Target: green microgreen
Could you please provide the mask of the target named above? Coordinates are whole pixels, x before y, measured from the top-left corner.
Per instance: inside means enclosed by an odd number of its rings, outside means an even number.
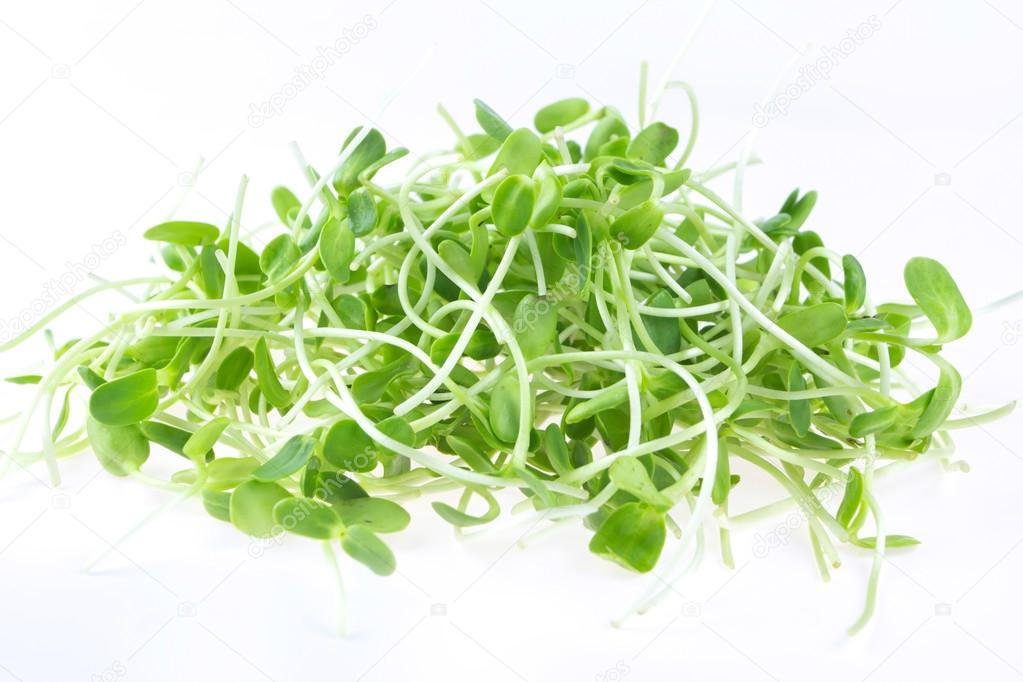
[[[404,501],[437,493],[431,509],[456,529],[484,527],[500,517],[516,494],[537,521],[576,518],[593,533],[588,549],[635,572],[659,571],[657,581],[633,610],[645,608],[702,555],[704,530],[718,527],[723,563],[733,565],[733,529],[784,507],[780,502],[733,515],[750,483],[736,471],[754,466],[806,513],[805,529],[822,575],[837,565],[841,544],[869,549],[876,557],[863,620],[871,614],[883,549],[917,544],[909,535],[860,535],[866,523],[883,530],[876,479],[914,461],[951,458],[950,417],[961,390],[961,375],[939,353],[970,330],[972,315],[948,270],[930,258],[911,258],[903,273],[910,302],[874,305],[860,261],[829,250],[811,226],[818,193],[794,191],[762,220],[748,221],[740,212],[743,172],[736,173],[734,206],[706,185],[748,161],[695,172],[688,165],[698,130],[695,99],[688,85],[670,82],[687,93],[693,116],[679,159],[680,132],[662,121],[648,121],[645,91],[639,130],[615,110],[570,97],[538,109],[531,128],[516,127],[480,100],[475,101],[476,130],[465,132],[441,109],[455,136],[445,150],[408,158],[376,129],[355,128],[323,174],[301,161],[302,192],[276,186],[267,205],[277,217],[277,231],[257,241],[241,222],[245,181],[227,225],[177,220],[154,225],[143,236],[160,243],[161,275],[98,285],[73,301],[118,288],[137,301],[102,330],[59,347],[45,372],[8,377],[13,390],[36,391],[9,459],[46,462],[56,481],[58,458],[90,446],[103,468],[115,475],[154,481],[140,472],[151,457],[182,467],[166,484],[198,499],[211,516],[261,539],[285,532],[319,541],[382,576],[394,572],[397,558],[378,535],[403,531],[411,522]],[[928,360],[938,371],[934,383],[919,390],[902,369],[908,352]],[[18,452],[30,419],[43,414],[40,454]],[[1,348],[14,347],[50,322],[60,310]],[[912,323],[927,321],[934,335],[912,336]],[[88,409],[79,414],[71,394],[88,396]],[[976,420],[1007,414],[1002,407]]]
[[[90,416],[98,422],[112,426],[124,426],[136,424],[150,416],[157,408],[159,399],[156,370],[148,367],[104,383],[93,391],[89,401]]]
[[[143,238],[154,241],[185,246],[198,246],[212,243],[218,238],[220,231],[216,226],[208,223],[191,221],[171,221],[156,225],[145,231]]]

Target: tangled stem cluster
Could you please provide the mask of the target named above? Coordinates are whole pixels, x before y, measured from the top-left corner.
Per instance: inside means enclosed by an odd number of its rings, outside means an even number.
[[[380,537],[409,523],[402,501],[428,494],[460,490],[457,500],[433,502],[434,511],[458,528],[487,525],[503,511],[496,491],[513,488],[523,497],[513,510],[552,522],[580,518],[593,533],[589,549],[630,569],[662,575],[630,610],[644,610],[700,558],[713,530],[725,564],[732,564],[730,529],[794,503],[802,509],[816,562],[825,579],[844,545],[872,551],[875,563],[861,626],[871,614],[884,549],[916,542],[887,532],[875,493],[875,479],[907,463],[952,457],[950,414],[959,392],[960,376],[939,354],[941,346],[967,333],[972,317],[949,274],[935,260],[916,258],[907,263],[905,281],[914,304],[873,304],[859,262],[829,250],[808,226],[817,194],[793,192],[775,214],[754,223],[741,215],[742,177],[750,158],[696,174],[687,166],[699,125],[691,88],[675,83],[689,98],[692,114],[687,140],[661,121],[630,128],[616,110],[565,99],[537,111],[533,129],[514,129],[485,103],[476,102],[480,132],[467,134],[442,110],[456,137],[452,148],[418,157],[397,181],[380,181],[407,150],[389,149],[377,129],[353,130],[334,166],[320,173],[301,161],[310,187],[303,202],[283,186],[273,192],[277,234],[259,250],[241,228],[245,180],[226,226],[179,220],[153,226],[145,236],[161,244],[162,274],[93,286],[3,347],[20,344],[68,308],[94,295],[118,289],[134,299],[102,330],[58,347],[46,374],[17,379],[35,388],[8,463],[46,462],[56,483],[59,459],[91,447],[106,470],[180,491],[174,502],[198,495],[211,515],[259,538],[287,532],[321,540],[335,561],[334,546],[383,575],[394,571],[395,557]],[[729,508],[744,486],[733,464],[763,470],[785,494],[785,501],[733,516]],[[935,387],[917,388],[899,368],[908,353],[933,362],[939,378]],[[168,481],[157,481],[140,470],[150,456],[180,458],[183,468]],[[736,199],[727,203],[707,183],[734,173]],[[33,414],[43,423],[38,452],[21,447]],[[934,334],[915,336],[911,325],[925,320]],[[74,396],[88,396],[88,410],[75,410]]]

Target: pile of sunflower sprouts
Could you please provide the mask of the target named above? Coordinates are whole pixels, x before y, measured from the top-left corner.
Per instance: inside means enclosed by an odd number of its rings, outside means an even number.
[[[811,227],[816,193],[793,191],[773,214],[755,221],[741,215],[742,177],[751,156],[698,173],[688,166],[698,127],[696,101],[688,85],[673,83],[688,96],[692,114],[686,139],[666,123],[641,120],[633,129],[618,111],[572,98],[543,107],[530,128],[514,129],[484,102],[475,103],[479,130],[466,132],[441,108],[454,136],[447,149],[402,159],[410,169],[394,183],[381,180],[408,151],[388,148],[381,133],[368,127],[352,130],[333,166],[316,170],[297,154],[308,187],[298,196],[282,186],[272,192],[276,234],[260,248],[241,224],[247,181],[241,181],[233,214],[224,226],[182,219],[155,225],[144,236],[159,244],[159,274],[97,285],[71,299],[1,349],[8,350],[44,329],[61,312],[92,296],[119,289],[134,299],[96,333],[59,345],[44,373],[11,378],[33,392],[4,465],[44,462],[57,485],[59,459],[91,448],[107,471],[178,491],[171,504],[197,497],[211,516],[259,538],[288,532],[320,541],[337,568],[336,548],[380,574],[393,572],[396,559],[380,535],[402,530],[409,521],[401,502],[439,493],[432,509],[459,530],[493,523],[504,512],[547,524],[582,521],[593,553],[631,570],[660,576],[623,616],[649,609],[682,575],[698,566],[712,535],[725,565],[732,565],[731,531],[793,505],[802,509],[814,558],[823,578],[840,565],[840,549],[873,554],[873,567],[859,629],[873,612],[879,569],[887,547],[915,544],[914,538],[888,533],[875,492],[877,479],[902,466],[934,459],[956,468],[948,430],[968,423],[948,419],[959,394],[960,377],[938,352],[970,329],[971,314],[945,267],[925,257],[908,261],[904,280],[913,303],[875,305],[867,294],[865,274],[855,258],[830,251]],[[732,470],[738,461],[765,472],[784,496],[779,502],[735,515],[745,484]],[[908,353],[924,357],[938,369],[936,386],[916,387],[899,367]],[[179,462],[181,470],[165,482],[141,471],[145,462]],[[733,172],[736,178],[731,204],[709,188],[707,182]],[[41,423],[38,447],[25,446],[30,424]],[[1004,414],[1008,407],[970,418],[972,424]],[[934,333],[914,335],[914,322],[929,323]]]

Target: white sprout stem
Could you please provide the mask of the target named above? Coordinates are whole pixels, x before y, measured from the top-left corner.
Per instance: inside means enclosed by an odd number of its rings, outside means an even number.
[[[845,384],[854,384],[855,380],[823,360],[806,346],[765,316],[716,266],[696,250],[670,232],[662,228],[659,232],[660,238],[670,243],[692,259],[725,289],[761,328],[784,343],[811,369],[834,383]]]
[[[702,28],[708,16],[718,0],[708,0],[694,22],[689,32],[680,43],[661,82],[654,95],[649,110],[649,117],[655,120],[661,101],[670,81]]]
[[[293,222],[292,229],[293,236],[296,238],[314,202],[321,197],[321,191],[343,166],[361,143],[368,135],[372,129],[368,126],[364,126],[350,141],[337,158],[329,171],[321,176],[313,186],[308,197],[303,203]],[[294,142],[292,146],[303,168],[309,168],[297,146]]]
[[[331,541],[323,541],[322,545],[328,565],[334,578],[335,585],[337,592],[337,602],[336,631],[339,636],[347,636],[347,602],[343,577],[341,572],[337,554]]]
[[[744,218],[716,194],[705,186],[691,181],[688,186],[704,196],[720,207],[729,217],[737,222],[759,242],[772,252],[777,251],[778,245],[760,228]],[[842,298],[844,291],[833,281],[824,275],[812,265],[808,265],[805,270],[809,274],[826,288],[829,294],[837,298]]]
[[[658,580],[650,585],[645,593],[626,613],[622,620],[633,613],[641,612],[666,589],[670,589],[682,576],[672,574],[673,570],[681,560],[693,536],[697,535],[711,509],[711,494],[712,486],[708,483],[713,480],[717,469],[719,456],[717,424],[707,396],[700,389],[694,378],[686,374],[678,374],[694,393],[705,427],[706,439],[703,478],[705,482],[701,489],[689,519],[683,530],[681,540],[673,555],[663,561],[663,571],[670,576],[666,582]]]
[[[1023,289],[1007,296],[996,300],[983,306],[979,307],[976,311],[976,316],[986,316],[1023,299]]]
[[[642,410],[639,383],[638,363],[634,361],[625,363],[624,370],[628,396],[629,412],[629,429],[627,439],[627,446],[631,448],[636,447],[640,444],[642,427]],[[629,327],[628,312],[618,309],[617,314],[618,335],[624,351],[631,353],[635,351],[631,331]],[[613,256],[612,266],[609,270],[613,286],[620,290],[624,288],[618,258]],[[627,300],[631,300],[631,292],[623,291],[623,297]],[[637,332],[642,325],[636,325]],[[645,327],[642,327],[645,334]]]
[[[544,297],[547,293],[547,288],[542,258],[534,235],[532,231],[525,232],[525,241],[531,256],[537,284],[537,296]]]
[[[118,290],[137,285],[166,283],[170,281],[167,277],[140,277],[127,280],[103,283],[72,296],[40,318],[28,328],[0,346],[0,352],[4,352],[14,348],[43,329],[69,309],[98,294],[112,290]]]
[[[217,352],[223,340],[229,316],[233,316],[239,306],[226,306],[221,309],[217,322],[216,330],[210,350],[188,381],[162,401],[162,410],[174,403],[178,397],[188,392],[208,377],[209,372],[213,371],[217,356]],[[235,267],[237,255],[241,215],[248,178],[243,175],[239,183],[234,212],[229,220],[229,243],[227,260],[224,271],[225,278],[223,292],[225,297],[234,299],[236,292]]]

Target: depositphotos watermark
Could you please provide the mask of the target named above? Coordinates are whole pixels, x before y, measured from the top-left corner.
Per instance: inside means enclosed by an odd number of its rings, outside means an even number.
[[[115,660],[106,668],[100,672],[90,675],[90,682],[114,682],[121,679],[127,675],[127,668],[123,662]]]
[[[848,30],[846,35],[837,44],[821,47],[819,57],[799,68],[797,77],[767,103],[757,105],[752,118],[753,125],[759,128],[766,127],[772,120],[785,115],[793,103],[807,93],[820,81],[829,79],[833,70],[843,63],[863,44],[877,33],[882,28],[882,22],[877,16],[871,15],[868,19],[857,26]]]
[[[77,262],[68,261],[62,274],[44,284],[39,296],[32,301],[14,317],[0,320],[0,343],[7,342],[30,327],[52,308],[63,300],[73,295],[74,291],[85,281],[90,273],[96,270],[120,248],[128,242],[125,236],[121,231],[115,231],[99,242],[92,245],[90,250]]]
[[[261,558],[268,550],[281,545],[287,536],[286,531],[292,530],[299,523],[305,520],[310,512],[316,506],[305,508],[300,506],[273,525],[267,537],[251,537],[247,551],[248,556],[253,559]],[[320,501],[333,497],[347,498],[351,493],[343,488],[354,485],[353,481],[346,477],[343,473],[326,473],[320,476],[317,486],[307,497],[315,505]],[[349,468],[353,471],[367,471],[367,466],[376,458],[372,448],[368,448],[350,459]]]
[[[247,118],[250,127],[259,128],[268,120],[281,114],[287,105],[315,82],[324,78],[327,71],[337,63],[379,26],[375,16],[367,15],[352,26],[344,28],[338,38],[332,43],[317,48],[315,58],[294,68],[295,75],[263,101],[250,103],[250,111]]]

